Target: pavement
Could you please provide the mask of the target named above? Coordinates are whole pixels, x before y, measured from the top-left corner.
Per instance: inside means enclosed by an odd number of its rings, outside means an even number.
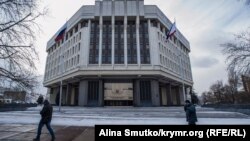
[[[57,141],[94,141],[94,126],[97,125],[187,125],[185,117],[185,112],[183,111],[183,107],[97,107],[93,108],[89,107],[62,107],[62,109],[59,113],[58,107],[54,107],[53,118],[51,124],[54,130],[56,135]],[[36,107],[30,108],[25,111],[20,111],[0,112],[0,140],[9,141],[31,141],[36,135],[37,126],[39,122],[40,118],[39,112],[43,107]],[[206,108],[196,107],[198,119],[197,125],[250,125],[250,116],[240,113],[234,112],[230,112],[218,111],[214,109],[210,108]],[[50,136],[45,126],[44,125],[42,133],[41,141],[45,141],[50,140]]]
[[[0,140],[3,141],[32,141],[36,136],[37,129],[37,125],[31,125],[25,124],[27,125],[21,124],[0,124]],[[94,127],[88,127],[62,126],[52,126],[53,129],[55,133],[56,139],[56,141],[94,141]],[[47,130],[45,126],[44,125],[41,136],[40,141],[50,141],[51,137]]]

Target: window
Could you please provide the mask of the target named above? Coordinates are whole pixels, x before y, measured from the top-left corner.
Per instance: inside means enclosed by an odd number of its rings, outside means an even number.
[[[160,29],[160,30],[163,34],[163,28],[164,28],[161,24]]]
[[[77,55],[77,64],[79,64],[79,61],[80,57],[81,56]]]
[[[148,29],[148,25],[147,21],[142,21],[140,22],[139,35],[140,39],[140,43],[141,61],[142,64],[150,64],[150,56],[149,41]]]
[[[70,37],[72,37],[73,33],[72,29],[70,32]]]
[[[90,44],[89,59],[89,64],[98,64],[99,48],[99,22],[97,21],[93,21],[91,24],[91,29],[90,40]]]
[[[151,22],[153,27],[157,27],[157,21],[154,20]]]
[[[86,27],[88,26],[88,22],[86,21],[82,21],[81,24],[81,28]]]
[[[128,21],[127,32],[128,36],[127,34],[128,40],[127,38],[127,43],[128,51],[127,49],[128,55],[128,64],[137,64],[137,51],[136,36],[136,26],[135,21]]]
[[[160,55],[160,64],[162,64],[162,55]]]
[[[79,32],[78,31],[78,23],[75,28],[75,33]]]
[[[141,103],[149,105],[151,104],[151,82],[149,81],[140,81],[140,99]]]
[[[66,40],[68,40],[68,34],[66,34]]]
[[[124,64],[124,35],[123,37],[124,32],[124,28],[123,21],[116,21],[115,24],[115,64]]]
[[[111,51],[112,35],[112,29],[111,22],[109,21],[104,21],[103,24],[103,33],[102,38],[103,36],[102,43],[102,64],[111,64]]]

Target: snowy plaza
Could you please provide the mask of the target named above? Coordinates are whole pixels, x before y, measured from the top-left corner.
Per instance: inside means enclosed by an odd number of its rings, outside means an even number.
[[[54,130],[58,140],[63,141],[79,141],[83,139],[87,141],[94,141],[94,126],[97,125],[187,125],[184,112],[183,107],[101,107],[97,108],[87,107],[62,107],[61,112],[59,112],[59,107],[54,107],[54,111],[52,120],[51,125]],[[37,129],[37,125],[40,119],[40,115],[39,113],[42,108],[41,106],[29,108],[25,111],[20,111],[0,112],[0,140],[8,140],[17,141],[24,140],[22,141],[30,140],[35,137]],[[250,125],[250,116],[243,114],[235,112],[230,112],[218,111],[211,108],[206,108],[196,107],[198,119],[197,125]],[[49,140],[50,136],[45,126],[42,131],[41,140]]]
[[[136,124],[157,125],[187,125],[185,118],[185,113],[182,107],[101,107],[97,108],[87,107],[62,107],[61,112],[59,112],[59,107],[54,107],[53,119],[52,119],[51,125],[76,126],[88,126],[92,127],[97,124],[126,124],[132,125]],[[217,124],[230,125],[232,124],[237,125],[250,125],[250,116],[241,113],[233,112],[218,111],[211,108],[206,108],[196,107],[198,119],[197,125],[219,125]],[[42,107],[36,107],[30,108],[25,111],[20,111],[4,112],[0,113],[0,124],[36,124],[40,121],[40,116],[39,112]]]

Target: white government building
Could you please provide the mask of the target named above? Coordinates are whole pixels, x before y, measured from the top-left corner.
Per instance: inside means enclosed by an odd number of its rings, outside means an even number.
[[[185,100],[188,96],[193,85],[192,75],[189,55],[190,51],[190,45],[188,40],[178,30],[167,42],[166,34],[172,26],[171,22],[157,6],[153,5],[144,5],[144,0],[96,0],[94,5],[82,6],[67,22],[67,27],[64,38],[56,43],[55,39],[62,28],[48,41],[46,50],[48,54],[44,79],[44,86],[48,88],[48,92],[52,104],[58,103],[60,95],[60,87],[62,92],[62,105],[89,106],[174,106],[183,105]]]

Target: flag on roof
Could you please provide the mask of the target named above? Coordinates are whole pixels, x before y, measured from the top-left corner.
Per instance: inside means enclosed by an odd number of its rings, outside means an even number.
[[[67,28],[67,23],[65,23],[63,27],[59,30],[59,32],[56,37],[55,40],[55,42],[57,42],[63,39]]]
[[[174,22],[171,27],[169,32],[167,34],[167,40],[172,36],[173,36],[176,31],[176,22]]]

